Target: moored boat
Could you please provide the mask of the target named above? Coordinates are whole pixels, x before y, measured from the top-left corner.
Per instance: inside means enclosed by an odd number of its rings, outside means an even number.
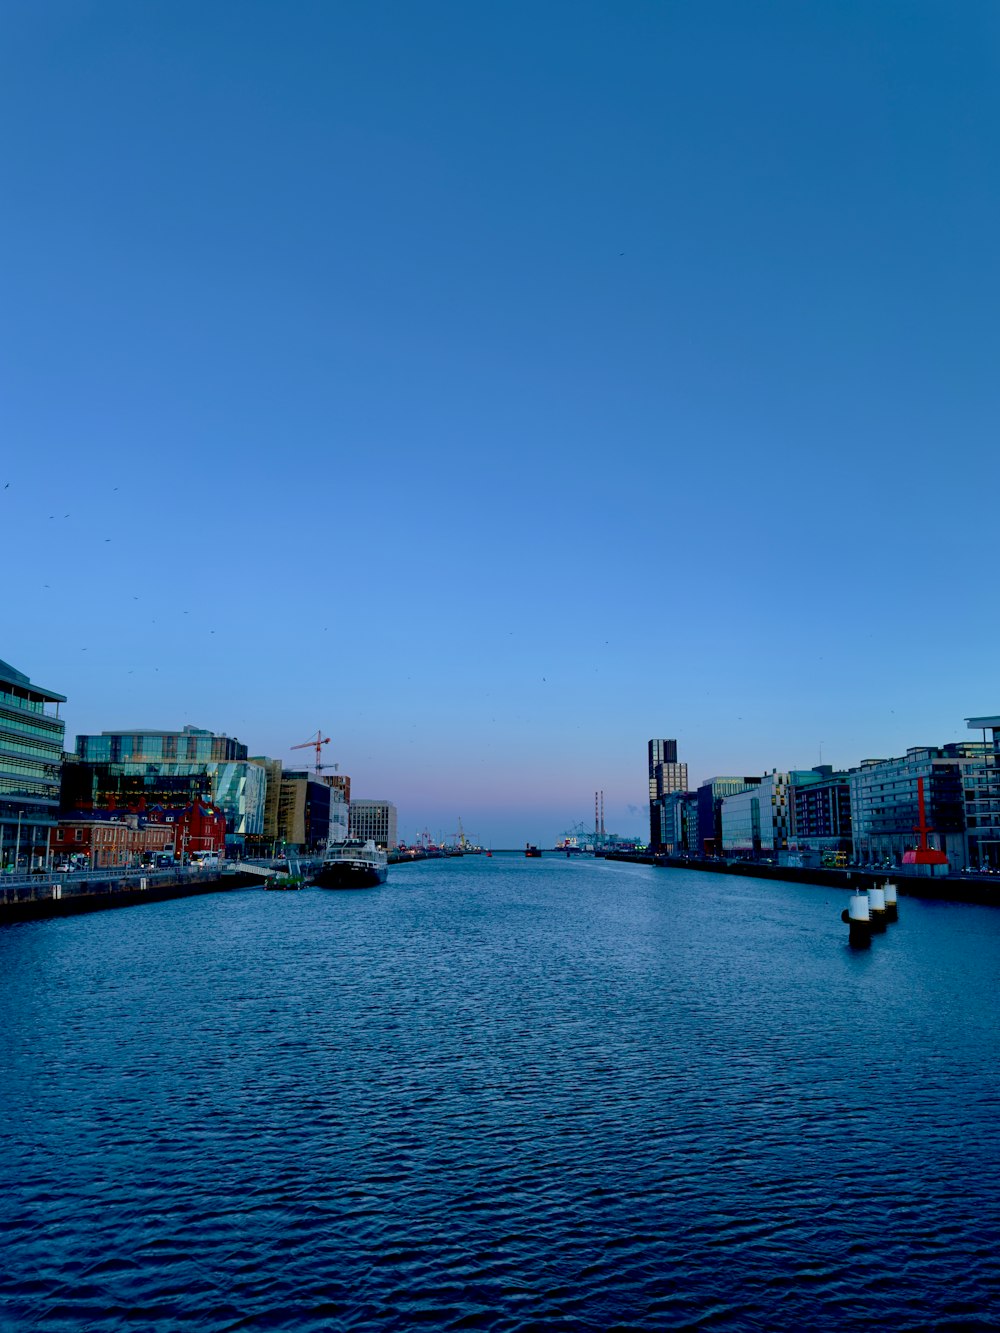
[[[385,882],[388,874],[388,860],[386,851],[379,848],[371,839],[365,842],[355,839],[341,843],[328,845],[320,867],[315,876],[314,883],[322,888],[341,889],[373,887]]]
[[[266,879],[263,886],[265,890],[279,891],[300,890],[303,886],[303,877],[299,875],[286,875],[277,875]]]

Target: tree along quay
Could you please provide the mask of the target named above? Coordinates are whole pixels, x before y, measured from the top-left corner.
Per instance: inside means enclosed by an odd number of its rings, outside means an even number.
[[[898,868],[892,871],[875,871],[856,869],[805,868],[771,865],[738,860],[685,859],[652,853],[598,851],[595,855],[606,860],[646,864],[665,869],[680,869],[734,875],[848,890],[880,887],[888,880],[895,882],[900,895],[1000,907],[1000,886],[982,880],[959,878],[922,879]]]

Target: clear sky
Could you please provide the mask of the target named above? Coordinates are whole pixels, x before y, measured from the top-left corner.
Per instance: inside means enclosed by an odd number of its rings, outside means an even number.
[[[647,738],[676,737],[693,779],[831,762],[839,766],[965,736],[964,716],[998,711],[997,436],[1000,389],[1000,6],[989,2],[521,3],[7,0],[0,44],[0,427],[1,657],[67,696],[68,733],[196,723],[290,762],[289,746],[321,727],[358,795],[396,800],[402,834],[465,830],[497,845],[550,840],[592,812],[594,788],[604,789],[609,828],[644,832]]]

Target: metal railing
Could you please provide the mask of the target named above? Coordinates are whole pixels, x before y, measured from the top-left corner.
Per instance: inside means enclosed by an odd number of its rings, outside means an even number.
[[[52,876],[24,875],[17,877],[5,875],[0,878],[0,904],[69,898],[84,894],[97,896],[116,892],[126,888],[140,889],[144,880],[146,887],[175,883],[187,883],[197,878],[200,872],[194,867],[176,867],[169,869],[152,870],[116,868],[70,875],[65,873]]]

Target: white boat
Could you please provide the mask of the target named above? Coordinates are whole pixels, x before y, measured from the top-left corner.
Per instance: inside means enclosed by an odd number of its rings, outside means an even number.
[[[320,887],[338,889],[373,887],[385,882],[388,874],[387,852],[377,847],[373,840],[363,841],[357,839],[328,845],[320,867],[313,882]]]

